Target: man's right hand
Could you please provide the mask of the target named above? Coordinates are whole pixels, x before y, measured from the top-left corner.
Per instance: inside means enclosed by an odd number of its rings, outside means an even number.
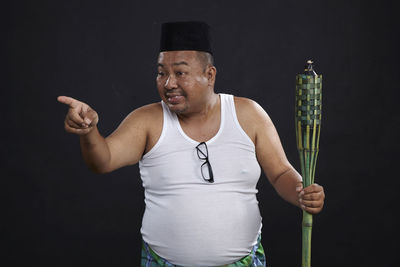
[[[60,102],[69,106],[69,110],[66,116],[64,123],[65,130],[68,132],[80,135],[85,135],[92,131],[97,124],[99,119],[97,112],[90,107],[90,106],[83,102],[77,100],[73,98],[65,96],[60,96],[56,99]]]

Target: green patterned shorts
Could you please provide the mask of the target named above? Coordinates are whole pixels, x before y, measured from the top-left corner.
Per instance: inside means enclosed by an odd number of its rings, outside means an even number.
[[[253,248],[250,254],[244,257],[238,261],[227,265],[219,266],[218,267],[266,267],[266,260],[263,248],[261,242],[261,234],[258,238],[257,243]],[[148,244],[143,241],[141,256],[141,267],[184,267],[172,264],[166,260],[157,255],[148,245]]]

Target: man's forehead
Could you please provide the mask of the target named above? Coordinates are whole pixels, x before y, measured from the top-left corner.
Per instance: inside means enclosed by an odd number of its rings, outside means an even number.
[[[158,59],[158,64],[161,65],[178,65],[176,64],[183,65],[192,65],[198,59],[197,52],[198,51],[189,51],[183,50],[185,51],[170,51],[160,52]]]

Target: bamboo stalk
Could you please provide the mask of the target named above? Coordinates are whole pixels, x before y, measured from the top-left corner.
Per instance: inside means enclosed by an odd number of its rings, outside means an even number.
[[[305,74],[300,74],[296,76],[296,95],[295,118],[297,147],[299,152],[301,170],[304,188],[314,183],[315,171],[319,148],[320,133],[321,113],[321,95],[322,75],[316,75],[312,68],[311,62],[307,62],[307,66]],[[303,210],[302,231],[302,267],[311,267],[311,238],[313,222],[313,216],[307,212]]]
[[[302,232],[302,267],[307,267],[311,266],[311,244],[312,224],[312,219],[313,219],[312,215],[305,211],[303,211]]]

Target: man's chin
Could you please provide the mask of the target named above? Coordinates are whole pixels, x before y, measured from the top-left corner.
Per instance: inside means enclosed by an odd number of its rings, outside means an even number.
[[[181,104],[175,104],[175,105],[168,103],[168,106],[171,112],[173,112],[177,114],[182,114],[186,112],[187,108],[187,107]]]

